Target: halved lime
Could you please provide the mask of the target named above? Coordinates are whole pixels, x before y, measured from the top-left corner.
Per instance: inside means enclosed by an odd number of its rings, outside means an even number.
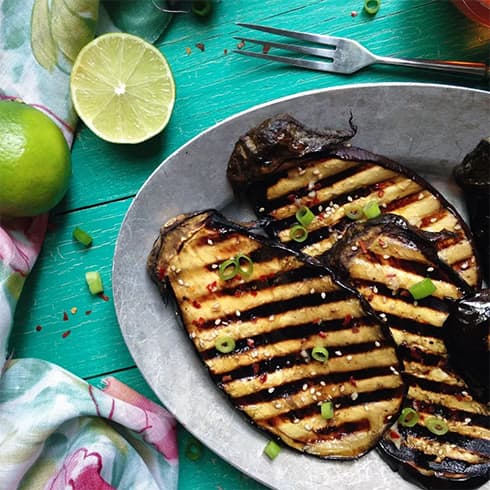
[[[96,38],[84,47],[77,56],[71,73],[70,86],[73,103],[76,111],[85,124],[98,136],[107,141],[117,143],[137,143],[147,140],[162,131],[167,124],[173,108],[175,99],[175,85],[169,64],[161,52],[146,41],[136,36],[124,33],[109,33]]]

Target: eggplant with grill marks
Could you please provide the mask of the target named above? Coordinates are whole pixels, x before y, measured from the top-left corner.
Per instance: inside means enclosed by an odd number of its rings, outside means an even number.
[[[347,145],[348,139],[356,133],[351,122],[351,129],[318,131],[306,127],[288,115],[278,115],[263,122],[240,139],[230,157],[227,174],[232,186],[243,191],[253,206],[258,217],[270,220],[266,231],[284,243],[309,255],[320,256],[326,253],[352,222],[350,216],[361,213],[366,205],[375,201],[382,213],[398,214],[422,230],[437,232],[444,230],[451,233],[440,236],[436,243],[440,258],[451,265],[469,285],[479,287],[481,280],[474,247],[468,227],[452,205],[435,189],[417,174],[405,167],[384,157]],[[308,235],[304,242],[298,243],[291,238],[291,229],[296,223],[296,212],[305,205],[314,213],[314,220],[307,225]],[[274,130],[278,127],[282,128],[280,132]]]
[[[376,445],[386,429],[398,415],[404,392],[395,345],[387,329],[371,314],[367,314],[358,295],[333,278],[328,268],[317,261],[253,233],[247,228],[228,221],[214,210],[180,216],[163,226],[148,259],[148,272],[163,294],[173,295],[185,329],[216,385],[228,395],[232,403],[256,425],[299,451],[324,458],[341,459],[357,458]],[[233,273],[219,266],[237,256],[243,260],[240,272],[231,278]],[[322,415],[322,403],[333,408],[333,417]]]
[[[379,448],[390,459],[393,466],[428,488],[436,487],[449,488],[451,484],[464,482],[470,485],[477,485],[487,480],[490,467],[490,412],[487,406],[472,396],[471,390],[452,363],[445,344],[446,322],[449,312],[459,304],[460,299],[472,291],[465,281],[449,266],[439,259],[433,243],[436,238],[411,226],[400,216],[387,214],[380,217],[351,225],[325,258],[327,264],[335,268],[335,275],[356,289],[390,330],[398,347],[398,354],[403,363],[403,378],[408,388],[403,407],[414,411],[419,419],[413,424],[399,419],[380,441]],[[413,286],[428,280],[431,287],[421,293]]]

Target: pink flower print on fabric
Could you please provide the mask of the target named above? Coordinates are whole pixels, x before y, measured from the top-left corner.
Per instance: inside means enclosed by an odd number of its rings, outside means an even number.
[[[102,464],[102,456],[96,452],[89,452],[86,448],[81,448],[68,456],[59,472],[53,477],[46,487],[47,490],[109,490],[117,490],[113,486],[107,483],[101,476]]]
[[[151,444],[171,463],[176,463],[178,460],[178,451],[176,435],[176,422],[174,418],[167,410],[138,393],[111,376],[103,380],[104,387],[102,390],[111,396],[127,403],[138,409],[139,414],[135,412],[125,421],[125,425],[141,435],[147,442]],[[123,416],[122,411],[118,411],[117,416],[122,419]],[[118,409],[113,407],[113,413]],[[112,417],[113,421],[118,417]]]
[[[47,225],[48,214],[44,214],[33,218],[19,218],[7,221],[0,222],[0,261],[12,270],[26,276],[32,268],[38,255],[44,238]]]

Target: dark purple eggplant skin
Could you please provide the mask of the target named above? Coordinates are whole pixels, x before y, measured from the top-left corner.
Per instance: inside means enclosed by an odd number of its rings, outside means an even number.
[[[456,181],[463,191],[469,216],[470,226],[473,233],[474,239],[480,258],[482,274],[487,283],[490,284],[490,168],[490,137],[480,141],[476,148],[466,155],[462,162],[454,169],[453,174]]]
[[[454,304],[447,319],[443,326],[446,344],[451,362],[456,367],[471,389],[475,397],[484,403],[490,403],[490,347],[489,343],[490,329],[490,289],[484,289],[463,298]]]
[[[289,114],[279,114],[264,121],[239,138],[230,157],[227,169],[227,177],[235,191],[240,191],[246,186],[271,174],[298,164],[298,159],[306,159],[314,155],[323,153],[344,143],[352,138],[356,133],[357,129],[350,118],[349,123],[350,128],[343,130],[328,129],[318,130],[306,127]]]

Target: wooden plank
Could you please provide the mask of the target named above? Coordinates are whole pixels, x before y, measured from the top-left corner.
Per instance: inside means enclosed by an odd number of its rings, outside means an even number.
[[[177,91],[177,98],[173,116],[165,131],[148,142],[138,145],[116,145],[103,142],[82,126],[73,148],[73,176],[69,193],[59,209],[75,209],[135,194],[144,181],[163,159],[201,131],[231,115],[255,105],[305,90],[356,83],[392,81],[408,82],[412,81],[435,82],[486,88],[480,81],[450,75],[392,67],[374,67],[350,76],[319,73],[241,57],[230,52],[238,43],[232,36],[251,33],[234,25],[235,21],[248,21],[352,37],[380,55],[473,60],[482,60],[488,57],[490,31],[467,20],[449,1],[429,0],[384,2],[378,14],[372,17],[363,13],[361,0],[338,1],[290,0],[286,3],[273,0],[251,0],[240,2],[214,2],[215,14],[206,21],[191,15],[177,16],[158,45],[167,57],[175,76]],[[204,52],[195,47],[196,43],[204,43]],[[191,55],[186,55],[186,48],[191,48]],[[360,14],[352,18],[352,11]]]
[[[130,199],[67,214],[54,216],[41,253],[20,299],[16,312],[10,343],[14,350],[15,357],[37,357],[56,363],[82,377],[98,374],[134,365],[120,332],[115,315],[112,296],[111,268],[116,237],[123,217],[130,203]],[[90,294],[86,285],[84,273],[93,270],[100,271],[109,302]],[[73,240],[71,232],[78,225],[93,236],[93,246],[85,248]],[[74,315],[71,308],[78,308]],[[35,330],[37,326],[41,327],[40,331]],[[64,312],[68,319],[64,320]]]

